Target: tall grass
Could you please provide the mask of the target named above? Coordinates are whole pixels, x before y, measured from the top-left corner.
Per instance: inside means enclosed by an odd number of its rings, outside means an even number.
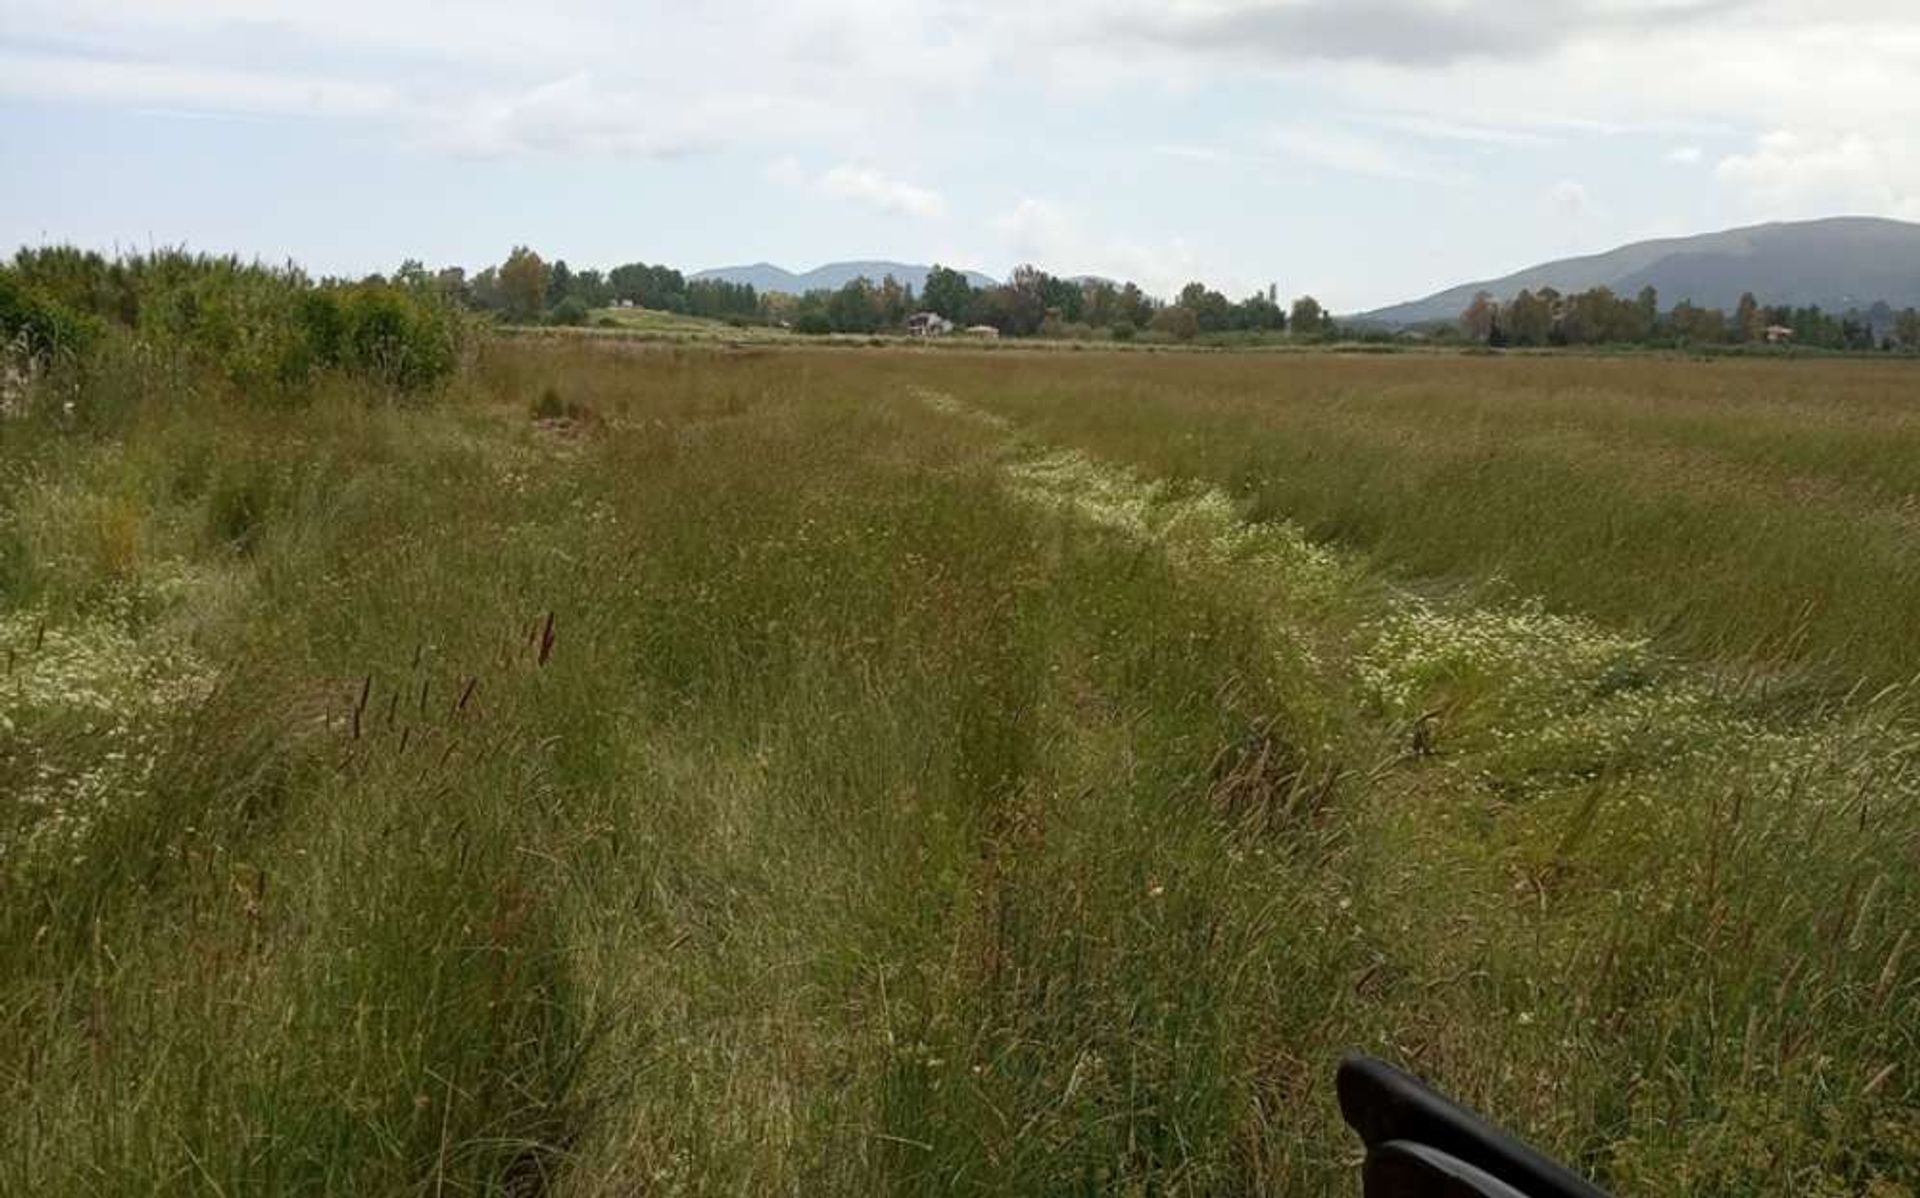
[[[1811,668],[1843,686],[1858,678],[1904,683],[1920,674],[1920,545],[1914,511],[1920,488],[1920,410],[1913,405],[1910,364],[1837,361],[1317,356],[1181,358],[1085,355],[925,360],[920,374],[960,396],[1016,418],[1033,436],[1085,445],[1116,461],[1220,486],[1247,504],[1250,516],[1290,518],[1321,540],[1355,548],[1404,579],[1428,586],[1477,586],[1481,595],[1541,596],[1557,608],[1658,635],[1688,654],[1770,669]]]
[[[1628,1193],[1898,1193],[1920,1182],[1915,733],[1896,696],[1808,710],[1668,652],[1707,625],[1662,641],[1580,619],[1476,589],[1425,599],[1384,583],[1368,556],[1325,551],[1279,515],[1326,533],[1305,482],[1261,490],[1216,467],[1256,450],[1310,460],[1238,386],[1265,369],[1337,373],[1361,407],[1436,363],[1177,363],[1194,394],[1173,400],[1174,368],[1089,357],[667,350],[560,340],[489,345],[436,404],[390,405],[377,380],[320,389],[295,410],[135,375],[111,428],[78,427],[46,403],[0,426],[1,772],[0,1191],[31,1193],[1317,1193],[1348,1186],[1353,1156],[1328,1092],[1334,1054],[1358,1044],[1409,1062]],[[1861,414],[1860,439],[1805,419],[1866,462],[1899,488],[1897,405]],[[1695,434],[1748,463],[1801,454],[1744,425]],[[1356,511],[1393,467],[1299,417],[1351,463]],[[1792,391],[1795,365],[1751,366],[1753,385]],[[1791,394],[1771,407],[1775,440],[1799,437]],[[1398,571],[1416,568],[1386,532],[1368,542]],[[1476,578],[1464,528],[1445,572]],[[1622,489],[1652,477],[1614,460]],[[1688,390],[1687,366],[1649,385]],[[1496,471],[1481,502],[1510,504]]]

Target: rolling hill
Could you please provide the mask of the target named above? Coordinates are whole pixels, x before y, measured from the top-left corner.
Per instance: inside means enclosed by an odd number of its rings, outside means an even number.
[[[923,289],[930,266],[877,260],[828,263],[800,275],[769,263],[717,268],[699,271],[689,277],[696,280],[714,279],[749,284],[760,292],[775,291],[802,294],[808,291],[837,289],[855,278],[864,276],[876,282],[888,275],[918,291]],[[994,286],[999,281],[977,271],[965,271],[969,281],[976,287]]]
[[[1395,327],[1456,319],[1482,289],[1504,302],[1522,290],[1549,287],[1568,293],[1605,285],[1621,295],[1635,294],[1648,285],[1657,289],[1663,309],[1687,299],[1700,306],[1733,309],[1742,293],[1751,290],[1763,304],[1817,305],[1832,312],[1866,308],[1881,300],[1897,308],[1920,305],[1920,224],[1878,218],[1846,217],[1800,222],[1772,223],[1689,237],[1638,242],[1605,253],[1550,262],[1500,278],[1460,285],[1421,299],[1353,316],[1353,322]]]

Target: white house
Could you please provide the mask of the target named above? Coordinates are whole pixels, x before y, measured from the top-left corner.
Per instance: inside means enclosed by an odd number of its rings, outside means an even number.
[[[944,336],[950,334],[954,327],[953,323],[938,313],[927,311],[915,312],[904,322],[908,335],[919,337]]]

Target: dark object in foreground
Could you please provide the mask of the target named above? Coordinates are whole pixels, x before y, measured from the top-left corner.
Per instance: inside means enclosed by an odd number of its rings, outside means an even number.
[[[1364,1171],[1365,1198],[1608,1198],[1607,1194],[1567,1168],[1497,1128],[1405,1072],[1363,1054],[1350,1053],[1340,1062],[1336,1082],[1342,1115],[1368,1148]]]

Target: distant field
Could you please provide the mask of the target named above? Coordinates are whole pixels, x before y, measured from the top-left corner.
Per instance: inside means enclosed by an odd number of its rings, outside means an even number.
[[[1559,610],[1589,614],[1709,659],[1767,670],[1813,669],[1836,681],[1906,682],[1920,673],[1920,372],[1907,362],[1434,357],[1362,357],[1135,359],[1055,357],[929,365],[935,384],[1010,418],[1034,437],[1080,445],[1122,464],[1223,487],[1253,518],[1286,517],[1318,540],[1366,551],[1376,564],[1411,582],[1493,597],[1541,596]]]
[[[252,403],[242,390],[97,371],[0,431],[0,1194],[1352,1193],[1357,1156],[1329,1087],[1338,1052],[1359,1046],[1414,1068],[1625,1195],[1912,1195],[1920,1181],[1920,735],[1906,681],[1920,668],[1920,371],[1895,363],[734,348],[558,336],[493,340],[432,399],[323,387],[301,405]]]
[[[754,325],[731,325],[724,321],[669,312],[635,308],[610,308],[593,311],[591,331],[605,330],[633,334],[646,334],[668,339],[700,341],[705,340],[751,341],[790,340],[794,335],[782,328]]]

